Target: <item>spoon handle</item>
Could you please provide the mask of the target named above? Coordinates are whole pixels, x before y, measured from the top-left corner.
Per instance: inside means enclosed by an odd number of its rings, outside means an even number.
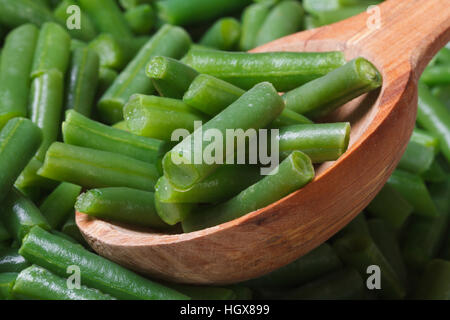
[[[396,68],[404,62],[409,62],[417,80],[434,55],[450,40],[450,0],[388,0],[376,8],[368,9],[368,12],[355,18],[364,28],[348,38],[347,44],[367,48],[373,55],[382,58],[380,62],[386,67],[385,72],[390,68]],[[347,21],[349,29],[357,29],[350,27],[354,21]]]

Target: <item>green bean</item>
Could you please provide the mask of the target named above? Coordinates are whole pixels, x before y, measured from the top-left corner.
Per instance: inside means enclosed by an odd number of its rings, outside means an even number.
[[[211,287],[199,286],[176,284],[168,284],[168,286],[184,294],[194,300],[198,300],[202,301],[207,300],[235,300],[236,296],[235,292],[231,288],[217,287]]]
[[[70,183],[63,182],[43,201],[39,208],[41,212],[47,220],[52,228],[53,229],[59,229],[62,225],[67,219],[72,211],[77,197],[81,191],[81,187]]]
[[[19,273],[12,290],[13,295],[16,299],[37,300],[116,300],[108,295],[106,295],[95,289],[92,289],[85,286],[69,288],[67,279],[60,277],[41,267],[34,265]]]
[[[407,225],[404,233],[404,237],[401,244],[403,257],[407,266],[413,270],[418,271],[423,270],[428,262],[436,256],[442,243],[446,228],[447,220],[448,219],[446,214],[442,213],[440,216],[432,218],[413,216]]]
[[[273,8],[268,15],[265,20],[258,33],[256,41],[256,45],[261,45],[283,37],[294,33],[300,30],[303,25],[304,12],[302,5],[296,1],[282,1]]]
[[[399,232],[407,219],[410,216],[414,209],[402,195],[399,191],[396,190],[393,186],[386,184],[372,201],[366,209],[373,217],[380,218],[382,219],[395,230]]]
[[[136,7],[143,4],[151,3],[155,0],[119,0],[120,5],[125,9],[128,10]]]
[[[118,38],[131,38],[133,35],[120,9],[115,0],[79,0],[78,2],[82,9],[92,20],[96,27],[100,32],[109,33]]]
[[[305,30],[309,30],[317,28],[321,26],[321,25],[317,17],[309,15],[308,15],[304,17],[304,28]]]
[[[0,132],[0,166],[2,173],[0,177],[0,203],[4,200],[22,170],[26,167],[28,163],[40,146],[42,139],[41,130],[29,120],[24,118],[14,118],[9,121]]]
[[[387,223],[383,219],[374,218],[376,219],[371,219],[367,222],[371,237],[376,245],[389,262],[399,278],[405,285],[407,280],[406,277],[407,274],[405,265],[402,256],[399,244],[396,235],[395,230]]]
[[[172,226],[187,219],[197,207],[196,204],[188,203],[169,203],[161,202],[155,194],[155,205],[156,211],[159,217],[167,224]]]
[[[160,95],[165,97],[172,98],[181,99],[191,84],[194,79],[198,76],[198,72],[186,65],[174,59],[166,57],[159,56],[153,58],[147,66],[146,71],[147,76],[151,78],[154,86]]]
[[[94,102],[98,83],[99,69],[99,58],[95,51],[86,47],[84,48],[76,49],[72,55],[72,60],[68,80],[68,85],[66,90],[65,109],[73,109],[87,116],[90,116]]]
[[[104,67],[100,67],[99,74],[98,85],[97,94],[98,96],[102,96],[114,82],[118,76],[118,72],[113,69]]]
[[[156,21],[156,16],[154,10],[149,4],[144,4],[128,9],[125,14],[125,18],[131,30],[136,34],[141,35],[149,34],[155,25]]]
[[[294,52],[280,52],[258,53],[254,54],[238,52],[226,52],[209,50],[191,49],[183,61],[198,71],[198,72],[208,74],[229,82],[243,89],[249,89],[260,82],[267,81],[273,84],[278,91],[286,91],[291,90],[305,83],[325,75],[331,71],[345,64],[345,60],[342,52],[322,52],[318,53]]]
[[[450,84],[450,65],[436,65],[434,66],[430,66],[425,69],[420,79],[422,82],[426,84],[431,86],[436,85],[441,85]]]
[[[251,3],[251,0],[217,0],[213,1],[207,0],[193,0],[189,1],[181,0],[170,0],[166,1],[160,1],[156,3],[160,19],[170,24],[177,25],[192,25],[213,20],[219,17],[237,12]]]
[[[199,74],[194,80],[189,87],[183,98],[184,102],[194,108],[210,116],[215,116],[241,97],[245,92],[245,91],[231,84],[217,78],[204,74]],[[290,110],[284,109],[282,113],[270,126],[277,128],[290,125],[312,123],[309,119],[297,113]]]
[[[433,183],[429,183],[428,186],[429,191],[435,204],[437,209],[440,213],[450,215],[450,176],[446,173],[443,180],[439,182]]]
[[[50,144],[57,140],[60,129],[60,124],[62,109],[64,89],[62,74],[57,69],[52,69],[43,73],[42,73],[32,81],[30,105],[29,108],[30,118],[42,131],[42,144],[36,154],[36,158],[42,161]]]
[[[58,236],[71,242],[75,244],[81,245],[80,244],[78,241],[67,234],[60,231],[54,230],[49,231],[54,235]]]
[[[296,125],[301,124],[312,124],[313,122],[304,116],[293,111],[289,109],[284,109],[281,115],[276,119],[274,121],[271,125],[272,128],[278,128]]]
[[[206,228],[232,220],[259,209],[278,200],[309,183],[314,177],[314,169],[310,160],[306,155],[299,151],[293,151],[291,155],[280,164],[276,173],[267,176],[255,184],[246,189],[233,198],[212,208],[208,208],[203,211],[195,213],[182,222],[183,230],[189,232]]]
[[[63,137],[65,143],[82,147],[105,151],[113,152],[139,160],[150,163],[155,163],[158,156],[166,146],[162,141],[150,138],[141,137],[125,131],[107,126],[86,117],[70,109],[66,114],[66,118],[62,125]]]
[[[30,263],[27,261],[19,254],[17,249],[9,248],[0,248],[0,273],[19,272],[26,268],[30,266]]]
[[[79,28],[68,29],[69,34],[73,37],[79,39],[83,41],[90,41],[95,38],[98,33],[91,19],[85,12],[80,10],[80,23]],[[73,13],[72,11],[68,11],[69,7],[77,5],[77,2],[73,0],[62,0],[58,5],[53,12],[55,17],[60,24],[64,25],[68,22],[70,18]]]
[[[434,217],[438,216],[438,212],[422,179],[417,175],[412,174],[408,172],[396,169],[388,181],[388,184],[393,187],[412,205],[414,209],[414,213],[426,217]]]
[[[446,239],[443,245],[443,247],[440,254],[440,257],[446,260],[449,260],[450,262],[450,241],[449,230],[447,233]]]
[[[441,151],[449,162],[450,160],[450,112],[438,99],[434,97],[426,86],[422,84],[419,84],[419,98],[417,120],[418,124],[436,136],[440,142]]]
[[[346,265],[356,269],[364,278],[367,274],[367,268],[372,265],[377,265],[381,271],[381,277],[382,289],[377,292],[382,297],[388,299],[402,299],[406,294],[404,286],[390,263],[375,244],[370,237],[359,234],[348,234],[337,240],[333,245],[339,256],[343,260]]]
[[[0,300],[12,300],[13,298],[12,293],[12,289],[16,280],[18,273],[0,273]]]
[[[285,266],[259,278],[244,282],[251,287],[282,288],[291,288],[300,286],[308,282],[315,280],[328,273],[340,268],[342,264],[332,247],[326,243],[323,244],[296,260]]]
[[[346,19],[366,11],[368,6],[360,5],[356,6],[352,6],[338,9],[334,10],[328,10],[319,12],[317,16],[318,21],[321,26],[332,24]]]
[[[331,11],[347,7],[358,6],[365,6],[367,7],[371,5],[375,5],[380,3],[382,1],[372,0],[304,0],[303,3],[305,10],[309,13],[313,15],[318,15],[324,11]]]
[[[114,128],[129,132],[128,125],[127,126],[127,121],[125,120],[122,121],[117,123],[112,126]]]
[[[59,276],[66,276],[67,267],[75,265],[80,268],[82,284],[94,288],[119,299],[188,299],[186,296],[166,287],[146,279],[108,260],[86,250],[66,240],[53,235],[38,227],[32,229],[25,239],[19,251],[19,253],[32,263],[39,265],[45,268]]]
[[[232,50],[237,48],[240,39],[241,33],[241,23],[234,18],[227,17],[229,18],[222,18],[215,22],[207,31],[202,37],[199,41],[199,44],[204,46],[209,47],[220,50]]]
[[[31,200],[28,199],[20,192],[17,189],[13,188],[2,205],[2,213],[0,217],[8,231],[12,235],[14,239],[20,243],[25,235],[26,235],[33,226],[39,226],[45,229],[51,229],[45,218]]]
[[[450,48],[444,47],[436,54],[435,59],[437,64],[450,64]]]
[[[244,90],[220,79],[204,74],[199,74],[193,81],[184,95],[183,100],[185,103],[198,110],[210,116],[215,116],[242,96],[245,92]]]
[[[402,157],[398,165],[399,169],[405,170],[415,174],[422,174],[430,168],[434,160],[434,149],[418,143],[414,141],[410,141],[405,152]]]
[[[207,121],[208,118],[198,112],[181,101],[176,99],[153,96],[149,96],[136,94],[132,96],[128,103],[125,106],[123,111],[128,127],[132,133],[142,136],[168,141],[172,141],[172,135],[175,130],[180,129],[185,129],[190,132],[194,132],[194,121]]]
[[[438,139],[432,134],[425,130],[417,128],[414,128],[414,129],[413,133],[411,137],[411,141],[422,145],[433,150],[433,152],[436,156],[440,151],[440,144]]]
[[[128,188],[105,188],[103,189],[92,189],[84,193],[79,196],[75,205],[76,210],[97,218],[123,222],[145,227],[164,228],[168,227],[159,217],[156,211],[155,206],[154,193]]]
[[[70,50],[72,52],[76,50],[77,49],[81,48],[85,48],[88,44],[86,42],[76,39],[71,39],[71,43]]]
[[[437,259],[430,262],[427,266],[423,276],[414,295],[414,299],[427,300],[450,300],[450,261],[439,260]]]
[[[29,95],[30,79],[29,77],[33,60],[34,52],[38,35],[38,30],[34,25],[26,24],[10,32],[6,39],[2,52],[0,71],[0,130],[11,118],[18,117],[25,117],[27,113],[28,99]]]
[[[40,76],[44,73],[49,72],[54,69],[60,72],[63,78],[68,68],[70,57],[70,52],[71,40],[69,35],[65,29],[58,24],[49,22],[44,24],[41,28],[37,42],[35,55],[31,72],[31,77],[35,78]]]
[[[183,29],[167,25],[163,27],[152,37],[114,82],[102,97],[98,106],[101,115],[104,120],[109,123],[115,123],[123,120],[122,110],[124,105],[133,94],[152,94],[154,90],[151,80],[145,75],[145,66],[153,56],[163,56],[172,57],[177,59],[183,56],[190,46],[191,42],[189,35]]]
[[[450,110],[450,85],[437,85],[439,86],[434,86],[432,90],[432,94],[441,101],[441,103],[445,105],[447,108],[447,110]]]
[[[237,165],[224,165],[203,181],[194,185],[190,189],[183,191],[178,190],[169,183],[166,177],[161,177],[155,187],[156,191],[156,196],[161,202],[168,203],[217,203],[228,199],[236,195],[241,191],[258,181],[261,177],[259,168],[255,166]]]
[[[365,288],[363,279],[354,269],[346,268],[341,270],[336,271],[296,289],[291,290],[281,294],[279,298],[286,300],[346,300],[365,299]]]
[[[75,240],[80,244],[84,246],[85,248],[90,249],[90,247],[82,235],[76,223],[75,219],[75,215],[76,214],[72,213],[69,218],[64,224],[61,230],[62,233]]]
[[[280,154],[288,154],[294,150],[298,150],[303,152],[310,157],[313,163],[318,163],[336,160],[347,150],[350,138],[350,123],[328,123],[324,124],[309,124],[289,126],[280,128],[278,137]]]
[[[45,178],[38,175],[37,176],[37,172],[43,164],[43,162],[33,157],[17,179],[14,185],[19,189],[23,191],[26,190],[39,190],[37,191],[44,190],[51,190],[56,187],[57,184],[56,181]]]
[[[216,162],[211,164],[201,161],[197,164],[195,160],[195,153],[199,153],[195,146],[198,135],[204,141],[209,129],[213,128],[224,137],[227,129],[236,128],[243,130],[264,128],[280,115],[284,107],[284,103],[272,85],[266,82],[257,85],[219,114],[173,148],[163,159],[163,166],[165,175],[174,186],[184,190],[189,188],[196,183],[201,182],[216,170],[221,165]],[[224,164],[226,158],[234,155],[236,147],[233,142],[233,148],[226,148],[226,141],[221,141],[222,150],[227,150],[220,155],[217,155]],[[201,157],[207,147],[202,144],[201,149]]]
[[[441,182],[445,180],[446,176],[446,174],[444,170],[439,161],[435,160],[434,160],[428,169],[428,170],[421,174],[422,179],[427,182]]]
[[[290,109],[306,116],[314,120],[323,116],[333,111],[347,102],[361,95],[377,88],[382,84],[382,76],[378,71],[370,62],[363,58],[358,58],[349,62],[343,66],[333,71],[322,77],[312,81],[298,88],[286,93],[283,97],[286,103],[286,108]]]
[[[266,3],[256,3],[247,7],[244,11],[242,17],[242,26],[240,42],[240,49],[243,51],[248,51],[256,47],[256,40],[259,32],[270,11],[271,5]]]
[[[157,169],[154,165],[119,154],[64,144],[55,141],[51,146],[47,152],[43,166],[39,169],[38,174],[47,178],[59,181],[68,182],[88,188],[117,187],[128,187],[148,191],[153,191],[156,182],[159,176]]]
[[[368,236],[370,236],[369,226],[368,225],[366,217],[364,212],[361,212],[342,229],[338,232],[334,239],[338,239],[342,237],[344,237],[350,234],[351,235],[359,235],[363,237]]]
[[[40,26],[46,22],[55,20],[50,10],[38,2],[33,0],[0,0],[0,23],[11,28],[14,28],[26,23],[31,23]]]
[[[11,239],[11,235],[9,233],[2,222],[0,220],[0,243]]]
[[[148,37],[130,38],[125,38],[119,39],[110,34],[103,33],[98,36],[92,41],[90,42],[89,47],[96,52],[100,59],[100,66],[104,68],[109,68],[120,71],[130,62],[149,39]]]

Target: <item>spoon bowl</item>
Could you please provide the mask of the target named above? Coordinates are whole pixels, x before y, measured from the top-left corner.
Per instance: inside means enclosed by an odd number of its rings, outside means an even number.
[[[361,56],[373,62],[383,75],[383,85],[381,89],[353,100],[329,116],[327,122],[350,121],[352,125],[350,145],[346,153],[336,161],[322,164],[317,169],[317,175],[313,182],[301,189],[266,207],[224,224],[195,232],[183,234],[162,234],[149,230],[137,229],[93,218],[81,213],[76,213],[76,221],[83,235],[94,250],[103,256],[140,273],[164,280],[194,284],[230,284],[261,276],[293,261],[327,240],[347,224],[369,204],[385,183],[395,168],[404,152],[415,124],[417,104],[417,83],[421,73],[431,59],[450,39],[450,6],[443,6],[441,0],[388,0],[360,15],[332,25],[292,35],[257,48],[251,52],[286,51],[343,51],[348,60]]]

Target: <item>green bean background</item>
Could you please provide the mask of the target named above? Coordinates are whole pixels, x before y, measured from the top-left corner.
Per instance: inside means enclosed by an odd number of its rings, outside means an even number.
[[[265,43],[299,31],[319,27],[351,17],[382,1],[366,0],[0,0],[0,236],[0,300],[18,299],[67,300],[151,299],[242,300],[260,299],[299,300],[450,299],[450,44],[440,51],[425,70],[420,82],[417,124],[406,151],[393,175],[368,207],[336,235],[296,261],[260,278],[222,287],[186,286],[145,278],[95,254],[83,238],[74,221],[74,208],[93,216],[157,229],[167,232],[181,232],[181,228],[195,230],[223,219],[239,216],[283,197],[311,180],[314,172],[311,164],[338,159],[348,148],[349,124],[313,124],[315,120],[346,102],[381,85],[381,76],[371,64],[361,58],[346,63],[338,51],[317,56],[292,53],[256,57],[242,53]],[[229,165],[216,169],[202,168],[203,176],[189,190],[177,190],[164,172],[169,159],[162,157],[175,146],[169,139],[173,129],[183,128],[192,133],[195,120],[223,122],[223,114],[232,122],[232,111],[270,92],[274,99],[261,99],[261,112],[256,112],[250,126],[281,128],[279,140],[283,149],[280,174],[261,181],[257,166],[245,168]],[[306,75],[269,77],[270,62],[289,60],[312,69]],[[216,67],[221,63],[229,67],[246,59],[256,61],[266,74],[254,76],[243,70],[240,78],[227,77],[226,70]],[[66,267],[78,264],[84,276],[81,289],[66,288]],[[382,290],[369,290],[366,284],[367,268],[372,265],[381,267]],[[70,30],[65,27],[71,4],[81,7],[81,29]],[[212,207],[223,215],[211,218],[191,215],[193,211],[206,212]],[[358,69],[361,64],[371,77],[360,80]],[[280,99],[273,86],[280,91],[290,91]],[[318,66],[316,57],[326,64]],[[284,100],[287,109],[280,110]],[[244,117],[240,122],[251,123]]]

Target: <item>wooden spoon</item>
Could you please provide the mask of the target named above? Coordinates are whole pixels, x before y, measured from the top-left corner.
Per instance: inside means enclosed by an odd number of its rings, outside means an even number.
[[[339,50],[344,51],[348,59],[362,56],[373,62],[383,74],[384,82],[381,91],[352,101],[332,115],[331,121],[351,120],[352,128],[350,148],[338,161],[320,165],[316,179],[304,188],[267,207],[230,222],[204,230],[186,234],[169,235],[154,233],[150,230],[133,230],[117,224],[91,218],[81,213],[77,213],[77,224],[89,244],[101,255],[129,268],[153,277],[184,283],[207,284],[221,284],[234,283],[263,275],[297,259],[328,239],[341,229],[366,207],[385,183],[399,161],[406,147],[415,123],[417,103],[417,82],[423,70],[430,60],[450,39],[450,0],[388,0],[369,13],[364,13],[336,24],[292,35],[257,48],[253,52],[276,51],[324,51]],[[377,12],[381,21],[381,28],[376,28]]]

